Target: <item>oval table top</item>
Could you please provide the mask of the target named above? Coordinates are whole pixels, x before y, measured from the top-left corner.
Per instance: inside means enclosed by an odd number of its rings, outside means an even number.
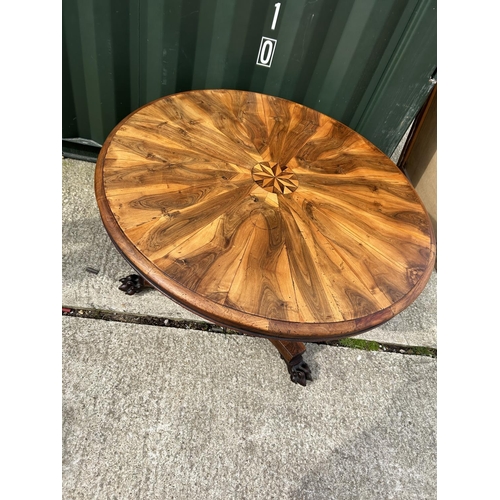
[[[385,322],[412,303],[425,287],[434,266],[436,247],[429,217],[415,190],[397,166],[374,145],[345,125],[321,113],[288,100],[251,92],[219,89],[184,92],[161,98],[136,110],[114,128],[102,148],[96,165],[95,184],[96,196],[103,223],[113,242],[140,275],[176,302],[214,323],[250,334],[299,341],[328,340],[359,333]]]

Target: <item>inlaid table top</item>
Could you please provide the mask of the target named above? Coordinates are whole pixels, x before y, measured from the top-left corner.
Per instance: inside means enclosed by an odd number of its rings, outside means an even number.
[[[103,146],[96,165],[95,190],[103,222],[113,242],[137,272],[167,296],[202,317],[226,327],[256,335],[295,341],[328,340],[359,333],[389,320],[414,301],[426,285],[435,263],[435,241],[427,212],[411,184],[391,160],[366,139],[338,121],[302,105],[276,97],[236,90],[201,90],[166,96],[138,109],[116,126]]]

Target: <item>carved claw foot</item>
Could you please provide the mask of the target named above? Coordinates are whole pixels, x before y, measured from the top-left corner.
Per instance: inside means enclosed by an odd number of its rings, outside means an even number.
[[[293,360],[289,363],[287,363],[288,370],[290,374],[290,378],[292,382],[297,383],[303,386],[306,386],[306,380],[313,381],[311,371],[307,363],[303,361],[302,356],[300,356],[299,359]]]
[[[133,295],[141,291],[146,288],[151,288],[151,285],[140,276],[135,274],[130,275],[120,279],[121,284],[118,289],[122,291],[129,295]]]

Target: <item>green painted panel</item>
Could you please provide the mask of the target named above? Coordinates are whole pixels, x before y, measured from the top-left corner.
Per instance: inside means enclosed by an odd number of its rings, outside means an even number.
[[[393,152],[399,141],[426,100],[433,87],[434,83],[431,79],[437,68],[437,53],[436,33],[437,29],[435,0],[425,0],[418,3],[417,8],[413,11],[407,26],[366,105],[362,110],[359,120],[355,125],[356,130],[367,137],[383,151]]]
[[[436,67],[436,0],[286,0],[279,2],[264,0],[63,0],[63,59],[63,139],[73,139],[102,144],[113,127],[134,109],[158,97],[186,90],[208,88],[229,88],[268,93],[304,104],[339,120],[360,132],[390,156],[433,87],[429,79]]]

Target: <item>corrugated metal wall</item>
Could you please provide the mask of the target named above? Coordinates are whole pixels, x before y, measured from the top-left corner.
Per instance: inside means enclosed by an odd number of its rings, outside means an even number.
[[[436,68],[436,0],[285,0],[281,2],[258,0],[63,0],[63,138],[102,144],[111,130],[121,119],[140,106],[159,97],[181,91],[206,88],[229,88],[262,92],[299,102],[335,118],[361,133],[390,156],[433,87],[431,78]]]

